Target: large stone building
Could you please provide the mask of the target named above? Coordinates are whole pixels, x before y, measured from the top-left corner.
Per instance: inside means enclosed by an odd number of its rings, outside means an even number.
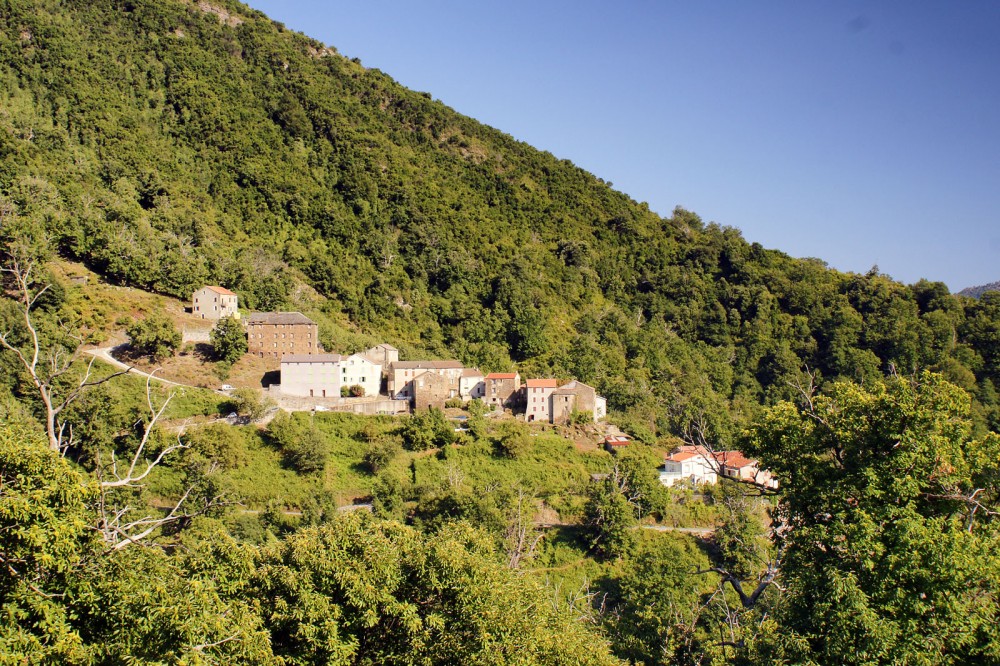
[[[192,295],[192,313],[203,319],[217,320],[227,316],[239,317],[238,306],[238,297],[234,292],[219,286],[205,286]]]
[[[299,312],[267,312],[265,313],[253,313],[247,319],[248,353],[264,357],[272,357],[280,359],[284,354],[317,354],[322,352],[318,337],[318,325]]]
[[[526,389],[526,420],[530,422],[539,421],[550,422],[550,396],[558,388],[557,379],[529,379],[525,381]]]
[[[339,397],[341,384],[341,363],[342,357],[338,354],[285,354],[281,359],[280,366],[281,376],[280,385],[282,394],[292,396],[328,398]]]
[[[603,420],[607,415],[606,399],[597,395],[595,389],[581,382],[572,381],[552,391],[550,395],[550,423],[564,423],[568,421],[574,412],[590,412],[595,422]]]
[[[425,373],[430,372],[440,375],[446,378],[454,388],[457,396],[459,390],[460,380],[464,368],[460,362],[455,360],[437,361],[426,361],[396,361],[390,365],[388,371],[387,388],[389,396],[398,399],[413,399],[414,395],[413,380]]]
[[[511,373],[490,373],[484,379],[484,395],[483,399],[486,404],[496,407],[505,407],[510,406],[520,388],[520,375],[516,372]]]

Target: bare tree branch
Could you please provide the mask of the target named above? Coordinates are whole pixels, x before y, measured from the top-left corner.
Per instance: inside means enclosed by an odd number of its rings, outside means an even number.
[[[72,440],[65,440],[66,424],[60,422],[59,417],[62,412],[81,396],[86,389],[102,384],[130,370],[122,370],[91,382],[93,359],[88,365],[83,377],[60,398],[57,380],[70,371],[78,359],[82,339],[78,336],[69,336],[77,340],[77,346],[71,354],[57,347],[48,350],[44,349],[38,328],[33,319],[32,312],[40,297],[49,290],[51,284],[39,288],[33,287],[32,274],[35,268],[35,261],[29,257],[27,252],[14,247],[0,269],[0,273],[9,275],[14,282],[13,298],[28,338],[27,353],[13,340],[13,329],[0,334],[0,347],[12,352],[30,378],[44,406],[46,430],[50,449],[64,454]]]

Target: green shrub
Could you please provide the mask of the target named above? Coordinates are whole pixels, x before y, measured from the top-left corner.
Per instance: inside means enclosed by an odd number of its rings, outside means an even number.
[[[144,319],[135,321],[127,328],[126,332],[131,341],[131,351],[138,356],[148,356],[154,361],[160,361],[174,354],[182,342],[182,335],[171,320],[163,314],[153,313]]]
[[[247,335],[242,324],[234,316],[228,316],[220,319],[210,333],[210,340],[217,360],[230,364],[234,363],[247,353],[248,347]]]
[[[453,442],[455,437],[454,428],[441,411],[432,407],[426,412],[411,416],[403,427],[404,448],[413,451],[421,451],[444,446]]]
[[[307,424],[281,411],[269,424],[268,434],[272,441],[283,450],[288,466],[303,474],[323,471],[325,467],[329,452],[329,446],[323,434],[312,424]]]
[[[232,399],[231,403],[232,409],[242,416],[246,416],[252,421],[256,421],[263,417],[274,404],[272,400],[263,395],[260,391],[249,388],[237,388],[231,392]]]
[[[401,452],[401,448],[399,444],[394,438],[384,436],[377,438],[369,443],[363,457],[363,462],[368,468],[372,474],[376,474],[387,466]]]
[[[531,447],[531,440],[528,432],[528,428],[524,423],[517,421],[505,421],[500,426],[495,436],[495,442],[498,449],[501,453],[509,457],[517,457],[524,454]]]

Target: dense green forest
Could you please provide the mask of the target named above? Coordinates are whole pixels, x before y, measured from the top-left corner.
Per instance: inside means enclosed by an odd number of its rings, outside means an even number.
[[[462,115],[235,1],[0,0],[0,236],[4,271],[0,366],[0,662],[120,663],[127,657],[158,663],[756,663],[998,663],[997,508],[1000,413],[1000,292],[967,299],[935,281],[903,286],[878,272],[847,274],[744,241],[739,232],[678,208],[665,219],[593,175]],[[223,428],[172,442],[138,385],[103,383],[74,394],[85,368],[60,365],[87,335],[78,296],[44,267],[56,257],[83,262],[108,282],[183,298],[207,282],[235,289],[249,309],[281,309],[313,289],[327,347],[342,352],[388,340],[409,356],[455,357],[484,369],[582,379],[607,397],[612,419],[637,438],[636,453],[618,460],[581,456],[523,431],[479,425],[457,441],[435,417],[368,424],[278,418],[265,433]],[[631,529],[645,516],[665,520],[676,502],[655,482],[653,447],[676,437],[744,450],[765,462],[782,480],[780,495],[761,499],[740,488],[706,499],[718,529],[708,541]],[[296,482],[337,463],[371,485],[375,516],[345,515],[296,498],[297,522],[271,506],[259,520],[215,499],[254,488],[233,480],[270,456],[291,493],[313,492]],[[199,507],[149,533],[114,507],[145,507],[151,492],[111,463],[175,453],[148,482]],[[577,521],[564,539],[546,538],[535,556],[524,545],[524,492]],[[589,586],[578,594],[553,585],[571,552],[585,555]],[[57,439],[46,422],[52,396],[68,396]],[[52,364],[41,381],[28,370],[34,347]]]
[[[975,394],[981,424],[997,427],[1000,310],[996,299],[955,299],[941,282],[901,286],[877,272],[852,276],[745,242],[737,230],[704,222],[682,209],[665,220],[593,176],[468,118],[236,3],[224,3],[230,19],[183,2],[3,2],[3,6],[0,195],[22,220],[43,225],[64,255],[84,260],[107,279],[185,298],[206,281],[234,288],[249,309],[279,308],[294,289],[292,267],[360,330],[408,350],[453,355],[486,371],[506,369],[515,361],[524,373],[550,373],[595,384],[641,436],[681,432],[693,415],[706,414],[721,437],[759,405],[791,397],[805,367],[821,382],[842,378],[870,381],[893,368],[901,374],[933,368]]]

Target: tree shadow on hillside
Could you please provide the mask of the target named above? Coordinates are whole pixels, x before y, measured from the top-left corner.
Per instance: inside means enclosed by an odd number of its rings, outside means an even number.
[[[214,347],[208,343],[199,342],[194,344],[193,354],[200,362],[212,362],[216,360]]]

